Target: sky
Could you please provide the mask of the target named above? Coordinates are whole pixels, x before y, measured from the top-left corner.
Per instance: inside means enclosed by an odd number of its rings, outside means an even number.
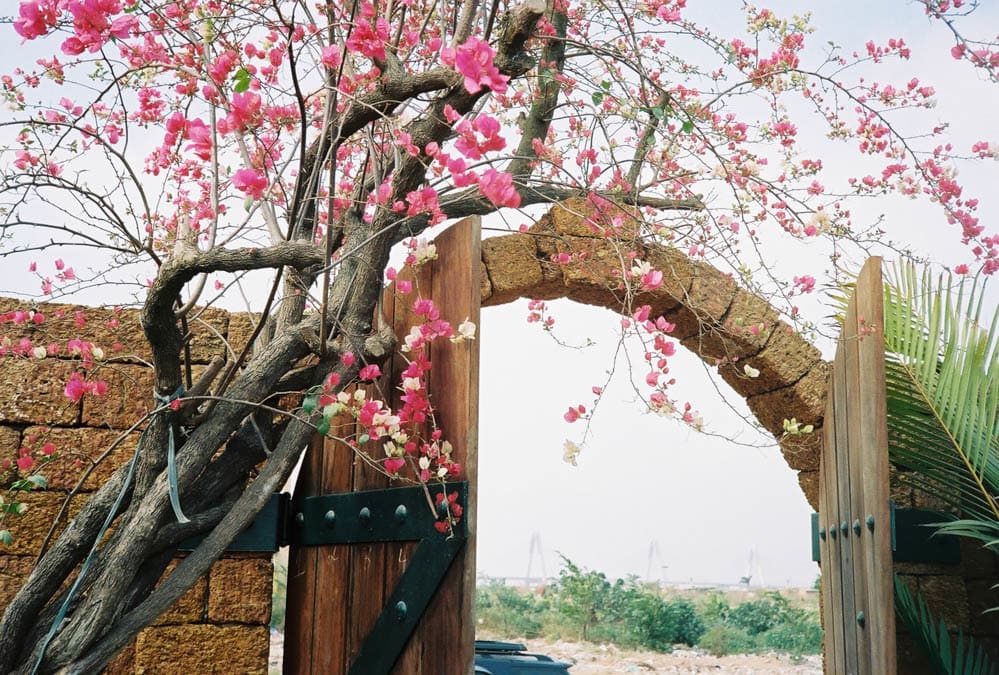
[[[740,419],[749,413],[737,396],[719,397],[728,387],[708,374],[699,360],[681,349],[673,361],[681,400],[693,400],[717,436],[706,435],[643,411],[624,378],[614,380],[603,398],[576,467],[562,461],[564,440],[580,440],[581,426],[565,424],[561,416],[570,404],[591,403],[590,386],[603,383],[617,337],[609,312],[562,301],[551,303],[557,322],[555,334],[568,344],[593,346],[576,350],[560,346],[546,333],[526,322],[526,301],[483,310],[478,337],[481,350],[479,468],[478,563],[480,576],[511,577],[557,573],[561,556],[614,578],[632,574],[654,581],[734,584],[751,573],[753,584],[811,587],[819,569],[810,559],[810,508],[772,439],[759,435]],[[868,39],[903,36],[913,49],[913,60],[878,72],[913,73],[937,87],[939,104],[931,114],[948,121],[967,148],[994,128],[988,111],[999,109],[999,88],[984,82],[968,66],[951,61],[946,29],[928,22],[915,2],[900,1],[875,3],[844,0],[837,2],[771,2],[778,13],[811,8],[818,31],[808,41],[821,49],[827,39],[859,51]],[[888,198],[856,205],[855,216],[872,220],[884,215],[891,234],[946,265],[969,260],[955,233],[927,203]],[[723,33],[740,22],[737,2],[689,0],[687,14],[695,19],[711,15],[711,24]],[[997,207],[993,197],[997,164],[961,176],[969,191],[984,196],[982,216],[995,232]],[[819,270],[827,263],[820,257],[801,257],[777,246],[766,254],[781,278]],[[852,154],[823,149],[827,166],[841,166],[844,176],[854,170]],[[16,39],[0,40],[0,58],[10,64],[25,53]],[[976,25],[999,25],[999,9],[982,6]],[[4,272],[0,291],[18,292],[22,277]],[[828,313],[817,296],[805,305],[818,321]],[[799,120],[802,139],[810,137],[809,122]],[[541,543],[541,555],[530,556],[532,538]],[[829,342],[818,345],[831,357]]]

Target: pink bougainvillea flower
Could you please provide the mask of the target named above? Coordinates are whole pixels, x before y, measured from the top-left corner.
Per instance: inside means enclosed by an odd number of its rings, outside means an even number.
[[[83,378],[79,373],[73,372],[65,385],[64,392],[65,396],[74,402],[79,402],[87,390],[86,383]]]
[[[487,169],[479,178],[479,188],[484,196],[497,206],[501,207],[505,206],[513,208],[519,207],[521,203],[520,195],[512,185],[512,175],[505,172],[500,172],[493,169]]]
[[[358,376],[360,380],[367,381],[374,381],[380,376],[381,372],[379,366],[376,364],[370,364],[360,369]]]
[[[495,53],[491,46],[486,42],[476,37],[470,37],[466,42],[456,48],[447,48],[441,51],[441,60],[446,65],[452,67],[464,76],[464,86],[469,93],[476,94],[484,87],[501,94],[506,92],[509,77],[500,73],[493,61]]]
[[[31,40],[44,35],[57,23],[59,12],[57,0],[28,0],[20,4],[19,11],[19,18],[14,21],[14,30],[26,40]]]
[[[401,458],[390,458],[385,460],[384,465],[386,472],[392,474],[396,474],[405,464],[405,460]]]
[[[18,458],[16,462],[18,469],[22,471],[28,471],[33,467],[35,463],[33,458],[29,455],[25,455]]]
[[[235,188],[253,199],[261,199],[268,185],[267,178],[259,172],[253,169],[245,168],[236,171],[232,178],[232,183]]]

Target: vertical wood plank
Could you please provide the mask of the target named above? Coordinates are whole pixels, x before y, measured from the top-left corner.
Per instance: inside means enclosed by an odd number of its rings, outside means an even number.
[[[847,389],[845,402],[847,419],[851,421],[847,427],[849,471],[843,478],[850,485],[849,510],[841,516],[850,528],[844,537],[849,540],[853,555],[852,573],[854,585],[854,614],[845,616],[846,621],[854,620],[858,659],[858,673],[871,673],[871,649],[869,634],[877,631],[877,626],[870,622],[871,609],[869,605],[867,560],[872,558],[868,539],[855,533],[853,525],[856,520],[861,519],[864,506],[864,474],[868,469],[867,463],[868,455],[864,442],[860,413],[864,405],[859,384],[862,377],[859,355],[861,342],[858,330],[857,303],[862,284],[858,285],[846,315],[841,331],[842,336],[840,347],[845,355],[843,365]],[[864,616],[863,626],[858,619],[862,611]]]
[[[844,640],[844,662],[847,673],[858,673],[857,633],[855,593],[853,571],[853,549],[848,530],[844,535],[841,525],[848,518],[850,509],[849,456],[849,430],[850,421],[847,410],[847,386],[845,364],[845,352],[841,334],[834,363],[833,375],[835,383],[833,391],[834,399],[834,427],[835,449],[833,457],[836,468],[838,499],[837,520],[832,524],[838,528],[836,543],[840,556],[842,608],[841,612]]]
[[[881,258],[873,257],[866,262],[859,279],[855,299],[859,333],[858,394],[861,404],[857,420],[862,444],[867,453],[863,477],[864,497],[862,521],[869,515],[874,515],[875,528],[872,534],[864,525],[862,537],[870,548],[865,560],[870,583],[868,590],[871,613],[869,619],[872,660],[871,668],[873,673],[896,673],[897,666],[894,600],[893,565],[889,528],[890,510],[887,414],[884,359],[884,304]]]
[[[316,592],[319,552],[317,548],[293,547],[289,552],[288,575],[286,600],[287,604],[283,669],[285,673],[308,675],[312,673],[314,637]],[[319,485],[322,474],[323,442],[321,438],[315,437],[307,449],[294,490],[296,495],[307,496],[319,494]]]
[[[411,327],[422,323],[423,319],[413,312],[412,305],[417,298],[428,298],[438,302],[434,296],[432,282],[438,265],[438,261],[431,261],[415,269],[406,267],[399,274],[400,279],[412,282],[413,292],[408,294],[394,294],[394,331],[401,342],[409,332]],[[386,561],[385,587],[392,589],[404,572],[416,548],[415,543],[401,543],[392,547],[393,554]],[[420,675],[423,671],[423,646],[414,633],[394,667],[394,672]],[[390,397],[393,408],[398,409],[403,403],[398,387],[399,377],[407,366],[407,361],[397,350],[392,361],[392,380],[385,382],[390,391],[385,393]],[[426,379],[426,386],[431,399],[431,405],[435,405],[438,394],[430,372]],[[419,435],[426,439],[430,429],[429,422],[417,427]],[[386,306],[391,301],[386,294]],[[447,260],[438,258],[445,265]],[[427,358],[432,358],[433,354],[429,353]]]
[[[820,538],[821,578],[821,598],[824,635],[824,663],[828,673],[845,673],[844,657],[845,651],[841,607],[841,573],[839,553],[828,533],[825,538]],[[819,526],[827,531],[830,524],[838,521],[836,478],[834,459],[834,398],[833,394],[834,380],[830,373],[828,381],[823,432],[824,436],[824,448],[820,460],[820,509]]]

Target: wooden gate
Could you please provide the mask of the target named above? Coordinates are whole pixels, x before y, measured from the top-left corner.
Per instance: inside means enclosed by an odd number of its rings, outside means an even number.
[[[824,445],[820,473],[819,549],[822,569],[821,582],[826,668],[829,673],[892,675],[896,672],[895,630],[885,387],[883,321],[883,295],[881,258],[869,258],[861,272],[842,327],[828,389],[824,423]]]
[[[474,630],[473,621],[478,392],[478,341],[455,344],[440,338],[430,345],[432,366],[427,383],[437,423],[453,446],[453,459],[462,465],[464,483],[447,488],[448,495],[457,491],[463,511],[460,524],[451,537],[434,529],[435,516],[423,487],[390,488],[389,479],[347,445],[319,438],[308,450],[295,491],[293,506],[298,532],[293,534],[289,565],[284,672],[320,675],[397,673],[436,675],[472,672]],[[418,268],[410,295],[398,295],[390,287],[384,295],[384,314],[401,340],[415,323],[411,308],[416,296],[431,298],[453,327],[467,319],[478,325],[480,300],[480,223],[475,217],[452,226],[435,239],[441,265],[433,261]],[[406,365],[399,357],[385,366],[380,396],[390,397],[393,409],[399,404],[398,375]],[[431,501],[443,489],[431,487]],[[349,417],[341,423],[354,425]]]

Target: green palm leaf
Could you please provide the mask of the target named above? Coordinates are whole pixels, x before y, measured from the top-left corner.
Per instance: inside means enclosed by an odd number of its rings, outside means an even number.
[[[995,312],[987,329],[980,323],[984,295],[981,286],[963,281],[955,284],[949,274],[933,278],[928,270],[918,273],[913,265],[900,265],[885,286],[885,316],[886,382],[890,457],[894,464],[910,471],[909,482],[955,508],[972,520],[999,523],[999,342],[997,332],[999,311]]]
[[[953,649],[944,621],[936,622],[921,596],[917,595],[913,597],[908,588],[899,578],[894,576],[896,614],[928,657],[935,672],[945,675],[990,675],[997,672],[995,665],[991,662],[981,645],[959,631]]]

